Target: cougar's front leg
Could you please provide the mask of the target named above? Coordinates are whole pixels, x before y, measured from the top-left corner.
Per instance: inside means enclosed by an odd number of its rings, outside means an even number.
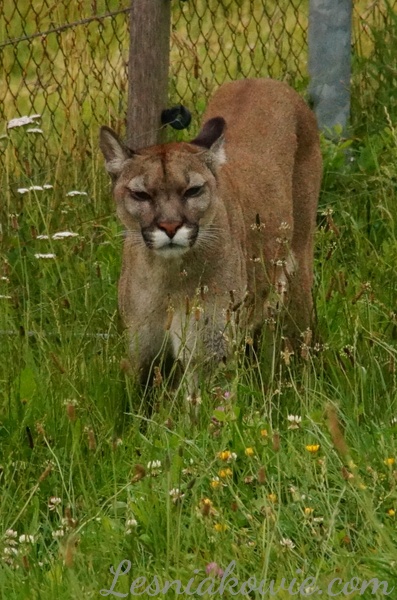
[[[162,359],[162,354],[166,352],[165,343],[165,333],[163,328],[148,322],[143,322],[136,326],[132,325],[127,328],[129,355],[130,369],[133,377],[143,384],[146,383],[151,373],[153,366],[160,363]]]
[[[189,393],[198,393],[198,380],[200,369],[205,369],[205,373],[208,374],[208,370],[213,371],[219,364],[224,362],[230,352],[228,338],[226,334],[226,319],[223,311],[207,305],[204,309],[193,309],[189,315],[175,313],[170,329],[170,336],[174,357],[181,362],[184,369]]]

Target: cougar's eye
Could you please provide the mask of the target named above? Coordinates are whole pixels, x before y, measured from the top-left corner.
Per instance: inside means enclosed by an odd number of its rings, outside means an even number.
[[[146,192],[142,191],[137,191],[131,190],[131,194],[134,199],[138,201],[149,201],[152,199],[151,195]]]
[[[199,185],[195,186],[191,186],[193,187],[187,189],[184,193],[184,197],[187,198],[191,198],[199,196],[202,192],[204,188],[204,185]]]

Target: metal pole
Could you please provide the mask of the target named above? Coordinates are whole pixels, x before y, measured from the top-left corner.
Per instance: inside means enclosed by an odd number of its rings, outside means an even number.
[[[337,126],[342,128],[341,133],[345,133],[348,125],[350,112],[351,41],[352,19],[352,0],[310,0],[309,9],[309,29],[308,33],[309,55],[308,67],[310,76],[309,95],[316,113],[320,129],[327,132]]]

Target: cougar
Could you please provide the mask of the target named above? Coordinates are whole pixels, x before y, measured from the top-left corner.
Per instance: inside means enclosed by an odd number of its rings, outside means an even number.
[[[316,118],[301,97],[285,83],[269,79],[247,79],[222,85],[209,102],[201,131],[191,142],[173,142],[140,149],[129,149],[108,126],[100,129],[100,147],[104,155],[106,168],[113,181],[113,192],[118,216],[125,228],[125,235],[119,291],[119,309],[128,334],[130,363],[135,373],[143,379],[166,351],[181,362],[186,372],[192,372],[202,360],[218,365],[234,351],[232,331],[241,326],[251,338],[266,325],[272,327],[282,313],[284,323],[281,334],[296,342],[312,322],[313,238],[322,170],[322,164]]]

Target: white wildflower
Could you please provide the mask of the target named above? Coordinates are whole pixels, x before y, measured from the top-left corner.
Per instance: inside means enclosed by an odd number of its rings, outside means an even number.
[[[0,294],[0,299],[12,299],[12,296],[8,295],[6,295]]]
[[[319,589],[314,586],[309,586],[305,588],[304,587],[304,592],[306,596],[310,596],[317,592],[320,593]]]
[[[43,134],[43,130],[39,128],[30,128],[26,130],[28,134],[29,133],[32,133]]]
[[[64,529],[59,529],[52,532],[52,537],[55,539],[59,538],[64,537],[65,533]]]
[[[281,231],[287,231],[291,229],[291,228],[290,224],[284,221],[282,222],[281,223],[279,229]]]
[[[36,114],[35,115],[29,116],[24,116],[17,118],[12,119],[8,122],[7,127],[7,129],[11,129],[16,127],[20,127],[26,125],[36,125],[36,119],[40,119],[42,115]]]
[[[33,256],[38,259],[52,259],[56,258],[56,254],[50,253],[37,253]]]
[[[61,498],[52,496],[54,497],[52,497],[49,498],[48,505],[49,510],[53,511],[56,507],[60,505],[62,501]]]
[[[5,537],[10,538],[17,538],[18,535],[16,530],[11,529],[7,529],[5,533]]]
[[[63,403],[64,406],[74,406],[74,407],[78,406],[79,403],[77,399],[69,399],[71,398],[64,400]]]
[[[292,430],[295,429],[299,429],[302,419],[302,417],[297,415],[289,415],[288,414],[287,419],[290,423],[290,426],[289,424],[288,429]]]
[[[194,406],[201,405],[202,402],[201,397],[202,396],[194,394],[192,395],[188,395],[186,399],[188,403],[192,404]]]
[[[29,543],[33,544],[35,541],[35,539],[33,535],[25,534],[23,534],[19,536],[19,541],[21,544],[25,544]]]
[[[7,556],[14,556],[18,555],[18,550],[17,548],[6,546],[3,550],[3,554]]]
[[[137,527],[138,523],[136,519],[132,518],[131,518],[126,521],[126,525],[129,527]]]
[[[332,208],[328,207],[320,214],[323,216],[331,216],[334,212],[334,210]]]
[[[80,195],[85,196],[89,195],[87,193],[82,191],[73,190],[69,192],[65,195],[71,197]]]
[[[160,470],[162,465],[160,460],[152,460],[154,461],[149,461],[147,464],[147,469],[152,471],[155,470]]]
[[[52,235],[52,239],[55,240],[57,240],[72,237],[76,237],[80,234],[68,231],[61,231],[63,232],[58,232]]]
[[[36,239],[41,240],[45,240],[49,239],[49,235],[48,235],[42,234],[44,235],[38,235]]]
[[[126,534],[129,535],[132,533],[133,529],[135,529],[138,525],[138,523],[136,519],[132,518],[126,520]]]
[[[256,231],[261,231],[265,229],[265,225],[262,221],[261,223],[258,219],[258,221],[250,226],[251,230]]]
[[[50,189],[53,189],[53,185],[49,184],[44,184],[43,186],[33,185],[28,188],[18,188],[17,191],[18,193],[23,194],[27,193],[31,191],[42,191]]]
[[[182,491],[178,488],[174,488],[169,491],[169,495],[171,496],[173,502],[176,503],[183,498],[185,494],[181,492]]]
[[[291,550],[295,548],[295,545],[291,539],[287,538],[282,538],[280,541],[280,545],[287,549]]]
[[[206,285],[196,288],[196,295],[207,294],[209,290],[208,286]]]

